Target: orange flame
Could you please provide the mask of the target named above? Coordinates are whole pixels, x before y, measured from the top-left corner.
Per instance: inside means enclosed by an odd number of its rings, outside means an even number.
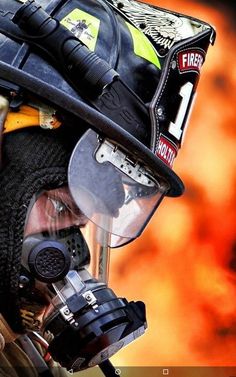
[[[217,39],[214,48],[210,47],[202,73],[198,90],[198,96],[187,133],[184,146],[179,153],[174,169],[185,182],[186,192],[181,198],[165,200],[140,239],[122,250],[113,250],[112,258],[111,284],[115,292],[132,300],[143,300],[147,305],[148,331],[144,336],[111,358],[116,365],[147,366],[170,365],[181,366],[236,366],[236,211],[235,182],[236,148],[236,56],[234,48],[236,44],[236,37],[226,16],[214,9],[189,0],[180,0],[175,4],[170,0],[160,0],[153,3],[161,7],[178,11],[205,20],[217,28]]]

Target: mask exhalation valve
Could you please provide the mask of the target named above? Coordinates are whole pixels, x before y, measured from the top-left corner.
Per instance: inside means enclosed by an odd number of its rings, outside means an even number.
[[[28,257],[28,265],[30,270],[34,277],[41,281],[45,282],[50,283],[57,281],[65,277],[69,270],[71,258],[67,250],[66,246],[60,242],[54,241],[43,241],[36,245],[31,251]]]

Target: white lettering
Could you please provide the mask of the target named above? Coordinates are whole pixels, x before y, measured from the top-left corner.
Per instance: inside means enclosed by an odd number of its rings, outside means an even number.
[[[164,142],[165,141],[160,140],[158,147],[158,149],[157,153],[168,165],[172,166],[173,164],[176,153],[175,152],[169,145]]]
[[[166,158],[167,145],[163,143],[162,149],[161,151],[161,155],[165,160]]]
[[[176,122],[170,122],[169,128],[168,129],[169,133],[173,135],[177,140],[180,140],[182,135],[184,124],[184,119],[187,114],[187,111],[188,107],[191,97],[193,89],[193,84],[190,82],[188,82],[182,86],[179,93],[182,98],[178,111],[175,121]]]
[[[194,66],[197,67],[198,67],[199,61],[199,54],[196,53],[195,55],[194,62]]]
[[[181,54],[180,67],[181,69],[186,70],[190,69],[195,68],[200,71],[204,61],[203,55],[197,52],[187,52]]]
[[[187,54],[183,54],[182,57],[182,63],[183,67],[186,67],[188,55]]]
[[[193,53],[191,53],[190,56],[190,61],[189,66],[194,66],[194,58],[195,54]]]
[[[159,144],[157,153],[160,155],[161,155],[161,150],[163,145],[163,141],[160,141]]]

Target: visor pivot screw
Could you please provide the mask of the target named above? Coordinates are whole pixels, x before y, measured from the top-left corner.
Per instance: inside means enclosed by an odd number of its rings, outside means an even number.
[[[70,314],[70,310],[69,309],[65,309],[64,312],[65,315],[69,315]]]
[[[85,298],[89,303],[92,299],[92,298],[90,294],[87,294],[85,297]]]

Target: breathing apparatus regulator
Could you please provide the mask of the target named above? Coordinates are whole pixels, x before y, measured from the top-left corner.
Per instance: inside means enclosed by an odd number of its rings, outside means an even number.
[[[108,287],[109,249],[127,244],[139,236],[164,197],[181,195],[184,188],[182,181],[172,170],[172,165],[183,140],[187,120],[209,44],[214,42],[215,32],[211,26],[197,19],[133,0],[42,0],[37,2],[33,0],[0,1],[0,91],[8,100],[11,112],[19,112],[22,105],[40,102],[56,109],[56,116],[67,128],[70,135],[84,121],[87,129],[80,138],[73,135],[76,142],[70,153],[66,180],[51,168],[44,183],[32,179],[34,190],[28,189],[20,206],[26,209],[17,213],[17,218],[25,219],[19,261],[17,296],[21,325],[32,336],[48,341],[46,357],[50,356],[68,370],[74,372],[98,365],[106,375],[112,375],[108,359],[120,349],[144,333],[147,326],[144,302],[129,302],[124,298],[120,298]],[[12,321],[11,325],[16,332],[18,327]]]

